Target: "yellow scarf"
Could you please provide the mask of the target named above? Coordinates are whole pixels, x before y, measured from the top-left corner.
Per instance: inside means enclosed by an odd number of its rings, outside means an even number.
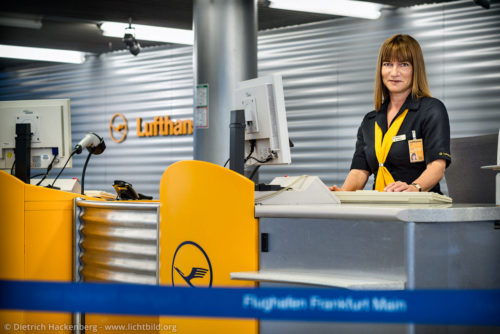
[[[398,116],[393,122],[384,137],[381,129],[375,121],[375,149],[376,155],[379,165],[375,185],[375,190],[380,191],[384,191],[384,188],[389,184],[395,182],[392,176],[388,170],[384,165],[393,142],[393,138],[398,132],[402,123],[404,120],[408,112],[407,108],[403,113]]]

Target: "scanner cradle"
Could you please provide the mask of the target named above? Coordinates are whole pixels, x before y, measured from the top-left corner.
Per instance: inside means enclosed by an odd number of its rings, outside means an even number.
[[[294,205],[317,204],[339,204],[340,202],[337,198],[320,179],[318,176],[313,176],[301,175],[303,176],[281,177],[277,177],[272,180],[269,185],[275,185],[283,187],[283,189],[276,191],[255,191],[255,203],[258,204],[281,205]]]

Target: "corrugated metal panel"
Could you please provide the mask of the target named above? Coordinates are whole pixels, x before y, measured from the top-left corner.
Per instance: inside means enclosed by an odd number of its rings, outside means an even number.
[[[159,203],[125,203],[82,201],[77,201],[77,207],[79,211],[76,216],[79,228],[79,273],[83,281],[107,281],[148,284],[158,284],[158,218]]]
[[[283,73],[290,136],[296,145],[292,150],[292,166],[266,166],[261,168],[261,180],[268,181],[278,174],[305,174],[318,175],[328,184],[341,184],[347,174],[354,149],[356,131],[364,115],[373,108],[372,95],[374,74],[379,47],[386,38],[397,33],[408,33],[420,41],[425,56],[429,81],[433,95],[443,101],[448,109],[451,122],[452,138],[498,132],[500,122],[500,0],[491,0],[491,8],[486,10],[469,0],[455,2],[386,10],[380,19],[375,21],[346,18],[261,32],[259,38],[258,62],[260,75],[273,72]],[[125,52],[106,54],[83,65],[61,65],[0,73],[0,99],[71,98],[74,145],[88,130],[103,134],[109,149],[103,155],[92,158],[87,171],[86,189],[98,188],[112,192],[111,184],[115,178],[132,182],[139,192],[158,196],[158,182],[165,168],[175,161],[192,158],[192,137],[158,137],[143,141],[132,135],[121,145],[110,141],[107,127],[110,117],[116,112],[122,112],[128,117],[130,129],[134,134],[136,116],[148,119],[158,115],[168,115],[181,119],[192,118],[192,47],[146,49],[136,58]],[[65,172],[66,177],[79,176],[84,160],[84,156],[75,158],[73,170]]]
[[[450,116],[452,137],[467,136],[499,132],[500,122],[500,1],[492,1],[490,10],[486,10],[468,1],[385,10],[380,20],[365,21],[348,18],[262,32],[259,39],[259,75],[278,71],[283,74],[286,104],[290,136],[295,145],[292,149],[292,166],[268,166],[260,168],[261,181],[268,181],[278,174],[303,174],[318,175],[328,184],[342,184],[351,163],[357,129],[364,115],[373,109],[373,84],[379,47],[386,38],[399,32],[413,35],[421,44],[425,57],[429,82],[433,95],[445,102]]]
[[[159,48],[145,48],[136,58],[127,51],[111,53],[91,58],[83,65],[58,65],[27,69],[3,74],[0,83],[0,100],[12,100],[45,98],[71,98],[72,141],[74,146],[89,131],[98,133],[104,138],[107,148],[103,154],[91,157],[85,179],[85,189],[99,189],[114,193],[112,186],[114,180],[124,180],[132,184],[138,192],[158,197],[159,191],[158,186],[162,173],[171,163],[181,160],[192,159],[192,136],[175,136],[140,138],[136,136],[136,118],[141,117],[145,121],[153,121],[154,116],[168,116],[172,119],[192,120],[193,90],[192,47],[163,47]],[[119,144],[113,142],[110,137],[108,127],[111,116],[118,112],[127,117],[129,129],[127,139]],[[62,174],[63,178],[80,177],[87,151],[73,158],[73,167]]]

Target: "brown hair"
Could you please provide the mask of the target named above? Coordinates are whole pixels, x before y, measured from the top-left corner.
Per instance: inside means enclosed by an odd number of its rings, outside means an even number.
[[[415,98],[430,97],[431,95],[427,80],[423,55],[419,43],[412,37],[408,35],[398,34],[387,39],[380,48],[375,79],[374,102],[375,110],[380,110],[382,103],[389,98],[389,92],[383,83],[381,73],[382,63],[393,60],[400,62],[407,61],[412,65],[413,71],[411,96]]]

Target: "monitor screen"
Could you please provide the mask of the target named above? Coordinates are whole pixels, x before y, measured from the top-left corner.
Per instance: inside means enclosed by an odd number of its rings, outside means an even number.
[[[282,81],[281,75],[275,74],[249,80],[238,83],[235,93],[236,109],[244,109],[245,119],[245,163],[247,166],[268,164],[291,164],[291,158],[286,115]]]
[[[56,155],[53,166],[55,168],[62,168],[67,159],[70,155],[72,150],[71,143],[70,99],[51,99],[49,100],[30,100],[8,101],[0,101],[0,169],[10,170],[15,162],[14,148],[15,150],[16,126],[17,123],[30,123],[32,136],[31,145],[31,168],[39,168],[43,169],[47,168]],[[69,160],[67,168],[73,166]]]

